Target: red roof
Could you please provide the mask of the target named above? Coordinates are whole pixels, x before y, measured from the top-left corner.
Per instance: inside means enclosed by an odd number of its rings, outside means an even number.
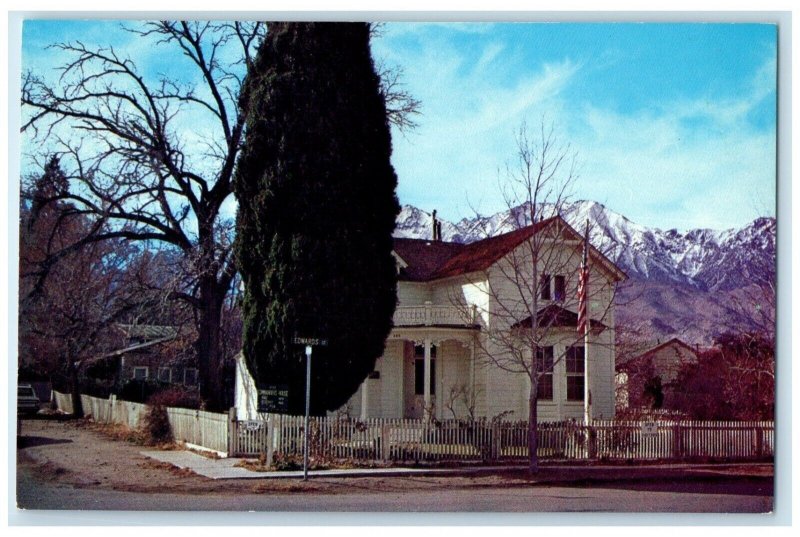
[[[523,228],[467,244],[440,241],[398,238],[394,238],[394,251],[408,265],[400,271],[400,279],[408,281],[428,281],[450,277],[488,269],[493,264],[533,235],[557,220],[561,221],[566,229],[574,230],[558,215]],[[611,270],[618,274],[619,279],[623,279],[626,275],[595,249],[591,248]],[[576,237],[581,237],[575,232]]]
[[[410,281],[429,281],[486,269],[535,233],[559,217],[553,217],[535,224],[503,234],[466,244],[440,241],[398,238],[394,238],[394,251],[409,265],[400,272],[400,279]]]
[[[439,241],[401,238],[394,238],[394,251],[408,266],[401,268],[400,279],[408,281],[429,281],[436,270],[449,259],[466,246],[465,244]]]
[[[494,263],[558,217],[553,217],[532,225],[500,235],[471,243],[464,246],[459,253],[447,260],[433,275],[433,280],[487,269]]]

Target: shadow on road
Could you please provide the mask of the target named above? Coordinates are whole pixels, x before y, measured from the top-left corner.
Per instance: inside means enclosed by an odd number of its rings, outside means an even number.
[[[774,481],[772,477],[703,478],[692,477],[685,479],[663,479],[652,482],[631,481],[587,480],[571,482],[570,486],[577,487],[598,488],[648,492],[681,492],[699,494],[719,494],[765,496],[770,497],[774,495]]]
[[[33,436],[19,436],[17,439],[17,448],[22,449],[32,447],[47,445],[73,443],[73,441],[68,439],[57,439],[45,437]]]

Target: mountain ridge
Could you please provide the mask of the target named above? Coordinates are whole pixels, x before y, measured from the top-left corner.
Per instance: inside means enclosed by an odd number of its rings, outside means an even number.
[[[582,200],[563,205],[559,214],[577,230],[582,230],[585,220],[590,221],[590,242],[628,274],[630,280],[622,286],[618,303],[618,325],[635,326],[648,339],[679,337],[688,343],[706,345],[725,331],[747,329],[740,317],[743,297],[750,297],[754,288],[771,285],[775,281],[776,219],[771,217],[759,217],[743,227],[720,230],[700,228],[681,232],[676,229],[664,230],[638,224],[597,202]],[[442,240],[465,243],[511,231],[530,222],[528,206],[520,206],[485,217],[464,218],[454,223],[440,218]],[[397,220],[396,237],[431,239],[432,214],[410,205],[403,205]],[[546,217],[555,214],[552,206],[540,205],[536,213]],[[753,308],[763,307],[754,303]]]

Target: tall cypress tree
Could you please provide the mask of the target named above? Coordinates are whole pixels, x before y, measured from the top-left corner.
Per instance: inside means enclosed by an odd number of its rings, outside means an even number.
[[[379,92],[379,81],[370,54],[368,25],[360,23],[271,23],[246,90],[252,92],[244,149],[238,162],[234,188],[238,201],[236,256],[244,284],[244,358],[258,385],[286,384],[289,388],[290,413],[302,413],[304,408],[305,370],[304,348],[291,342],[295,335],[327,337],[329,345],[314,349],[312,368],[311,412],[317,414],[340,407],[354,394],[382,353],[396,303],[396,276],[391,237],[399,207],[395,193],[397,178],[390,162],[391,140],[384,101]]]

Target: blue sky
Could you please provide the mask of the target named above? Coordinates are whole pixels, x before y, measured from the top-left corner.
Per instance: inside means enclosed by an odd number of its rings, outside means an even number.
[[[498,187],[498,170],[514,157],[514,134],[524,120],[535,128],[543,117],[554,124],[558,138],[576,151],[581,173],[573,188],[575,199],[595,199],[640,224],[664,228],[724,228],[740,226],[761,215],[774,215],[775,196],[776,58],[776,28],[769,25],[745,24],[389,23],[372,47],[375,58],[402,67],[407,89],[423,103],[417,129],[406,134],[394,133],[394,164],[399,177],[399,200],[427,210],[438,209],[444,218],[454,220],[473,215],[473,208],[488,214],[505,208]],[[43,46],[60,40],[79,39],[88,44],[111,44],[137,60],[151,77],[162,71],[181,76],[183,61],[119,29],[118,23],[94,21],[32,21],[25,24],[23,36],[23,67],[44,73],[65,59]],[[192,125],[193,136],[203,137],[201,120]]]

